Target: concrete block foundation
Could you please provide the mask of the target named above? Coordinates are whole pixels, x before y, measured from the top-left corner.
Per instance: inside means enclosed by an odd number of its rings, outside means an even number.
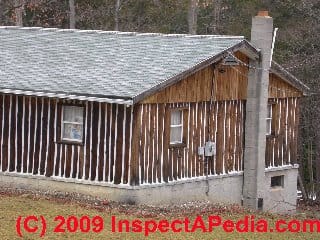
[[[242,204],[243,179],[243,175],[240,171],[239,173],[230,174],[183,180],[162,184],[154,184],[138,186],[118,185],[96,182],[77,180],[73,180],[58,178],[51,178],[39,176],[23,175],[11,173],[0,173],[0,186],[14,188],[42,191],[74,192],[87,195],[95,196],[106,199],[124,203],[137,204],[158,205],[177,204],[192,201],[203,200],[215,203],[229,203]],[[266,192],[263,202],[263,210],[272,212],[283,213],[294,213],[296,209],[297,189],[297,181],[298,165],[266,169],[265,174],[265,180]],[[283,187],[274,188],[270,187],[271,177],[280,175],[283,176],[284,182]]]

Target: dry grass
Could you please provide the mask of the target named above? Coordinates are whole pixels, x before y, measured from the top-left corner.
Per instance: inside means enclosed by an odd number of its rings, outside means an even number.
[[[149,219],[153,219],[157,220],[164,219],[170,220],[178,218],[182,220],[185,216],[194,219],[198,215],[205,217],[209,215],[218,215],[224,219],[238,220],[244,218],[245,215],[255,215],[255,219],[266,219],[270,225],[280,218],[284,219],[295,218],[302,220],[306,218],[307,214],[301,214],[289,217],[262,213],[258,213],[247,211],[237,206],[232,206],[224,207],[220,206],[216,207],[211,206],[206,208],[202,211],[197,208],[179,209],[179,211],[164,211],[161,209],[147,208],[142,211],[140,207],[134,206],[129,206],[127,211],[125,206],[115,207],[106,206],[91,204],[84,204],[73,201],[66,201],[54,199],[50,199],[44,196],[37,196],[33,194],[6,194],[2,193],[0,196],[1,225],[0,223],[0,239],[20,239],[17,234],[15,229],[16,221],[19,216],[27,216],[29,215],[44,216],[47,222],[48,227],[46,235],[43,239],[138,239],[144,239],[143,233],[111,233],[111,216],[115,216],[119,219],[138,219],[143,221]],[[254,233],[226,233],[220,227],[209,233],[205,233],[198,231],[191,233],[175,233],[171,232],[163,233],[158,232],[154,233],[150,233],[149,238],[154,239],[262,239],[320,239],[320,233]],[[86,215],[90,217],[101,216],[104,220],[104,230],[99,233],[83,233],[79,232],[73,233],[54,233],[53,230],[57,223],[53,220],[58,214],[67,217],[72,215],[79,217]],[[23,230],[24,239],[39,239],[39,233],[25,233]]]

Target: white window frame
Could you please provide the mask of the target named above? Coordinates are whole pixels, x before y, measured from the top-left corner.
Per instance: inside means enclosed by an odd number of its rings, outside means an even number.
[[[266,126],[266,135],[268,136],[272,135],[272,110],[273,106],[272,106],[273,104],[268,103],[267,108]]]
[[[64,118],[64,111],[66,107],[77,108],[81,108],[82,110],[82,114],[84,114],[84,107],[80,106],[72,105],[62,105],[61,122],[61,140],[64,141],[69,142],[73,142],[82,143],[84,138],[84,133],[82,133],[82,137],[79,141],[79,139],[67,138],[64,137],[64,125],[67,124],[81,125],[82,127],[82,132],[84,128],[84,118],[81,123],[79,122],[65,121]]]
[[[182,144],[183,142],[183,110],[181,109],[175,109],[171,111],[170,120],[170,144],[174,145],[175,144]],[[171,129],[173,128],[181,128],[180,141],[177,141],[171,142],[171,131],[172,133]],[[175,112],[179,112],[181,114],[181,118],[180,118],[181,120],[180,124],[172,124],[172,114]]]

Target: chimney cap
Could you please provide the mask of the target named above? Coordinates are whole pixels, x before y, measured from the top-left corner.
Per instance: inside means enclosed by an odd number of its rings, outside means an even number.
[[[257,16],[262,17],[269,17],[269,14],[267,10],[260,10],[257,15]]]

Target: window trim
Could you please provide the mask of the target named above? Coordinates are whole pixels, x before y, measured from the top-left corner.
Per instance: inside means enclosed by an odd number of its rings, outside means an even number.
[[[169,137],[170,141],[170,145],[183,144],[183,115],[184,117],[183,110],[181,109],[173,109],[170,113],[170,139]],[[181,128],[180,137],[180,141],[171,142],[171,129],[173,128]],[[171,119],[173,111],[174,112],[178,112],[182,115],[179,116],[181,116],[181,120],[180,124],[171,124]]]
[[[271,176],[270,181],[270,188],[273,189],[283,189],[284,187],[284,175],[274,175],[276,176]]]
[[[269,99],[267,104],[267,108],[269,106],[271,106],[271,118],[266,117],[266,125],[269,118],[270,120],[270,133],[267,133],[266,131],[266,137],[268,138],[272,138],[276,137],[275,128],[275,120],[274,118],[276,114],[277,116],[276,112],[277,108],[276,107],[277,104],[275,100],[273,99]]]
[[[267,106],[267,110],[266,125],[266,136],[272,136],[273,134],[272,124],[273,114],[273,105],[272,103],[268,103]],[[268,128],[269,131],[267,131]],[[270,112],[270,116],[269,114]]]
[[[185,131],[184,127],[188,126],[187,125],[186,119],[185,119],[188,114],[188,112],[189,108],[185,106],[179,106],[177,107],[169,107],[168,111],[169,113],[169,121],[166,126],[167,126],[168,130],[168,135],[169,133],[168,140],[169,148],[183,148],[187,146],[186,140],[187,138],[186,134],[188,134],[187,131]],[[171,126],[171,115],[172,111],[181,111],[182,114],[181,119],[181,129],[182,127],[181,136],[181,142],[175,142],[177,143],[170,142]]]
[[[84,145],[85,137],[85,111],[86,113],[85,105],[83,104],[62,103],[61,103],[60,107],[61,115],[60,114],[61,118],[57,120],[59,120],[59,125],[60,125],[58,133],[59,133],[58,143],[68,144],[73,145]],[[82,125],[82,139],[80,140],[65,138],[63,136],[64,124],[66,123]],[[82,124],[78,122],[64,121],[64,107],[77,107],[82,108],[83,112],[83,119]]]

